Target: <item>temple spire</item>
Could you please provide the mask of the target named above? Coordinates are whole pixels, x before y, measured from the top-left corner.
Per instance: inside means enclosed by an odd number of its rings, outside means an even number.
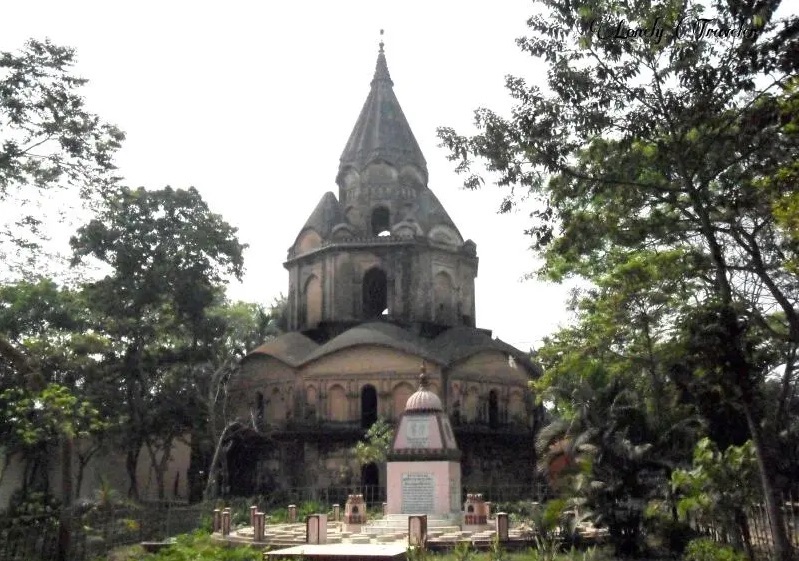
[[[414,165],[422,175],[425,186],[427,181],[427,168],[425,159],[399,104],[393,89],[393,82],[389,73],[381,31],[381,38],[374,75],[370,85],[370,91],[340,159],[339,178],[345,169],[352,168],[361,173],[373,161],[381,161],[391,164],[398,169],[406,165]]]
[[[377,62],[375,72],[372,83],[373,88],[376,82],[386,82],[391,86],[393,86],[393,82],[391,79],[388,69],[384,49],[384,43],[382,38],[384,30],[380,30],[381,39],[379,43],[379,49]]]

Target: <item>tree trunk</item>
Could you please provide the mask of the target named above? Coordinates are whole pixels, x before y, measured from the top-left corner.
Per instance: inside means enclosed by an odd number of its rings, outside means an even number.
[[[145,444],[149,454],[151,467],[155,475],[157,486],[157,498],[162,501],[166,498],[165,487],[165,477],[171,453],[171,438],[167,438],[163,447],[161,450],[162,454],[160,458],[157,457],[157,447],[147,440]]]
[[[767,466],[766,453],[759,426],[753,416],[750,403],[743,402],[743,407],[745,416],[755,450],[764,497],[773,543],[775,559],[779,561],[793,561],[792,547],[788,539],[784,517],[779,501],[770,476],[770,471]]]
[[[217,471],[217,467],[219,463],[224,441],[229,430],[234,424],[228,424],[220,435],[217,442],[212,459],[207,472],[207,480],[204,493],[204,500],[208,500],[212,498],[211,493],[212,488],[216,483]]]
[[[129,479],[128,497],[137,500],[139,499],[139,494],[137,476],[137,468],[139,452],[129,449],[126,454],[126,469]]]
[[[58,561],[67,561],[69,558],[71,537],[70,524],[70,516],[73,499],[72,463],[73,453],[73,442],[72,438],[68,436],[63,436],[61,444],[61,497],[62,505],[60,513],[58,545]]]
[[[759,425],[752,410],[752,404],[754,385],[751,376],[753,368],[746,354],[742,330],[736,314],[732,288],[727,277],[728,268],[722,247],[716,238],[714,229],[707,210],[708,206],[693,185],[688,181],[686,186],[701,224],[700,231],[707,241],[712,261],[715,267],[716,287],[723,307],[721,320],[729,338],[727,350],[735,379],[733,383],[740,393],[737,400],[742,407],[755,451],[764,499],[769,520],[776,561],[792,561],[793,557],[792,548],[787,536],[784,518],[777,499],[768,466],[765,447]]]

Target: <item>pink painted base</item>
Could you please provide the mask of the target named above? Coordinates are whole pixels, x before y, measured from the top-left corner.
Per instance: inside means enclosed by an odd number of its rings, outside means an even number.
[[[460,512],[461,508],[461,467],[459,462],[443,461],[408,461],[404,462],[387,462],[387,506],[388,514],[402,514],[402,478],[404,474],[432,474],[434,482],[433,512],[417,512],[404,514],[438,514],[443,515]]]

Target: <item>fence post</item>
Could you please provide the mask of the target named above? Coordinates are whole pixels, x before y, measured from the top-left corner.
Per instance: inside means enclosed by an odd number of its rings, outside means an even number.
[[[496,515],[495,527],[497,536],[499,541],[508,541],[508,532],[509,528],[508,523],[508,516],[506,513],[498,512]]]

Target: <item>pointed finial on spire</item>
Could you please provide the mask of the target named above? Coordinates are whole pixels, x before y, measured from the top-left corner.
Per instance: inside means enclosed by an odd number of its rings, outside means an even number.
[[[371,84],[374,86],[379,82],[393,86],[388,69],[384,49],[384,43],[382,39],[384,33],[384,29],[380,29],[381,40],[379,44],[379,51],[377,59],[377,63],[374,76]]]
[[[426,362],[422,361],[419,378],[419,389],[427,389],[429,384],[428,379],[426,373]]]

